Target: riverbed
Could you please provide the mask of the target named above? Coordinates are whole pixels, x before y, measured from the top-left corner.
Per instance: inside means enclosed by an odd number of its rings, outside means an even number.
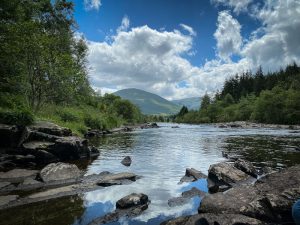
[[[267,166],[277,170],[300,163],[300,152],[295,148],[300,146],[300,134],[292,130],[284,129],[256,128],[219,128],[212,125],[193,125],[161,123],[160,128],[146,129],[138,129],[132,132],[116,134],[92,140],[90,141],[101,150],[99,157],[92,161],[76,162],[87,175],[104,171],[115,172],[132,172],[143,177],[130,185],[113,186],[84,194],[79,196],[67,197],[50,201],[11,209],[0,212],[0,224],[18,224],[22,225],[37,224],[50,225],[54,224],[67,225],[84,225],[96,218],[114,210],[116,201],[121,198],[133,192],[141,192],[148,195],[151,202],[148,209],[141,215],[133,219],[122,218],[119,222],[110,224],[158,224],[166,219],[188,214],[195,214],[201,200],[197,196],[184,205],[173,207],[168,206],[168,200],[195,186],[203,191],[207,191],[205,179],[190,183],[178,184],[186,169],[192,167],[206,174],[210,165],[216,163],[227,160],[224,156],[224,152],[231,157],[240,157],[250,161],[258,168]],[[130,167],[126,167],[119,162],[126,156],[132,157],[132,163]],[[180,128],[171,128],[176,126]]]

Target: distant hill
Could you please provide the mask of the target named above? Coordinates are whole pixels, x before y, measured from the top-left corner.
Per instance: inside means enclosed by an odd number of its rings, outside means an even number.
[[[141,90],[133,88],[129,88],[131,89],[125,89],[112,93],[123,98],[129,100],[140,108],[143,114],[174,114],[178,113],[181,107],[182,106],[180,106],[161,97],[155,94]]]
[[[177,100],[173,100],[172,102],[180,106],[186,106],[189,110],[193,109],[191,110],[198,110],[200,107],[201,102],[201,98],[199,97],[193,97],[191,98],[186,98]]]

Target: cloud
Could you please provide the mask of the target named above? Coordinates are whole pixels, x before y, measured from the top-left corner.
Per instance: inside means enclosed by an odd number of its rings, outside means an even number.
[[[90,72],[91,82],[93,86],[102,90],[111,90],[135,87],[158,94],[169,99],[176,99],[193,96],[202,96],[206,91],[210,93],[220,87],[226,77],[239,71],[246,70],[248,66],[245,62],[235,63],[222,63],[218,60],[207,62],[204,67],[200,68],[192,65],[185,57],[192,49],[193,40],[192,36],[183,34],[177,30],[169,31],[160,31],[152,29],[147,26],[133,28],[126,32],[119,32],[113,37],[111,42],[88,42],[89,50],[89,62],[92,68]],[[178,85],[183,82],[187,85]]]
[[[234,9],[232,10],[237,14],[241,13],[242,12],[246,12],[249,5],[250,4],[252,3],[252,0],[211,0],[212,3],[218,6],[219,5],[223,5],[227,6]]]
[[[248,59],[255,67],[262,65],[267,70],[273,71],[279,69],[279,67],[284,66],[294,61],[299,62],[300,60],[300,19],[299,21],[300,13],[300,0],[292,1],[281,1],[268,1],[261,9],[257,9],[254,15],[262,24],[258,31],[254,31],[253,37],[245,46],[242,51],[242,56]],[[256,33],[261,33],[258,37]]]
[[[183,24],[181,22],[180,26],[185,30],[188,31],[191,36],[196,36],[197,34],[192,27],[188,26],[189,25]]]
[[[214,34],[214,36],[217,42],[217,49],[219,57],[223,59],[224,60],[230,60],[230,56],[235,53],[239,53],[242,43],[242,38],[240,33],[241,27],[241,26],[238,21],[231,16],[228,11],[221,11],[218,16],[217,29]]]
[[[87,9],[87,11],[95,9],[95,10],[99,10],[99,9],[101,5],[101,0],[84,0],[84,6],[86,11]]]
[[[202,66],[192,65],[188,60],[188,56],[194,53],[193,42],[196,37],[190,32],[186,34],[176,30],[155,29],[145,26],[129,28],[130,21],[125,15],[117,32],[109,37],[109,41],[98,42],[88,41],[89,53],[88,60],[91,68],[89,72],[91,83],[95,89],[101,89],[102,93],[133,87],[149,91],[169,99],[177,99],[196,96],[202,96],[206,92],[210,93],[222,88],[224,80],[230,76],[251,69],[255,71],[260,64],[265,71],[274,71],[293,61],[300,62],[300,22],[299,18],[300,12],[300,0],[284,2],[278,0],[256,8],[251,15],[262,25],[246,39],[241,37],[241,25],[227,10],[219,13],[216,30],[214,36],[217,42],[215,59],[208,61]],[[235,62],[230,59],[235,53],[241,58]],[[186,30],[183,25],[179,26]]]
[[[121,24],[117,29],[117,33],[124,31],[127,31],[130,25],[130,21],[128,17],[128,16],[125,15],[122,20]]]

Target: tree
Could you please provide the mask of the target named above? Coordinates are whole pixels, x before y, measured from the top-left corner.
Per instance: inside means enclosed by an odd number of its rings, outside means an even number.
[[[180,111],[177,115],[179,117],[183,117],[184,115],[188,113],[188,108],[185,106],[183,106]]]
[[[211,100],[208,94],[206,93],[203,97],[201,103],[200,110],[203,110],[207,109],[211,102]]]

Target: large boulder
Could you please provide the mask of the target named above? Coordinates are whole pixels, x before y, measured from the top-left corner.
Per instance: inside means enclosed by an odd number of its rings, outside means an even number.
[[[48,165],[42,169],[39,175],[43,182],[48,182],[62,180],[74,179],[75,180],[80,179],[82,175],[81,171],[79,170],[77,166],[72,164],[64,163],[58,162],[60,163],[52,163]]]
[[[61,160],[63,161],[70,160],[78,159],[88,157],[90,156],[91,152],[90,148],[88,146],[88,141],[79,137],[73,136],[68,136],[70,137],[65,137],[57,139],[54,146],[50,149],[48,151],[53,154]]]
[[[101,217],[95,219],[88,225],[96,225],[109,223],[117,221],[122,217],[126,217],[129,218],[134,217],[140,215],[143,211],[147,209],[150,202],[147,195],[141,193],[139,194],[133,193],[129,195],[128,195],[117,201],[116,206],[116,210]]]
[[[216,214],[218,213],[229,214],[243,214],[243,215],[259,219],[269,223],[284,223],[292,221],[291,214],[291,207],[296,200],[300,198],[300,165],[283,170],[280,172],[270,174],[260,179],[254,184],[242,185],[232,188],[224,193],[218,193],[205,196],[202,200],[199,209],[199,213],[212,213]]]
[[[161,225],[213,225],[217,225],[215,224],[222,225],[261,225],[266,224],[262,222],[262,221],[242,215],[238,214],[223,214],[215,213],[217,214],[207,213],[203,213],[205,214],[201,214],[190,216],[184,216],[174,219],[161,223]]]
[[[7,172],[1,172],[0,175],[0,181],[4,181],[14,183],[19,183],[24,181],[25,179],[30,178],[34,178],[37,176],[38,172],[37,170],[18,169],[14,169]]]
[[[239,182],[246,181],[249,177],[250,176],[230,164],[225,162],[221,162],[221,163],[214,164],[210,166],[208,173],[208,178],[218,186],[232,186],[237,183]]]
[[[68,128],[62,127],[50,122],[43,121],[39,121],[29,127],[31,131],[36,131],[47,134],[59,136],[70,136],[72,135],[72,131]]]
[[[137,194],[138,193],[133,193],[131,194],[126,196],[120,199],[116,202],[116,208],[119,209],[127,209],[135,206],[147,204],[149,200],[147,195],[141,193]]]

